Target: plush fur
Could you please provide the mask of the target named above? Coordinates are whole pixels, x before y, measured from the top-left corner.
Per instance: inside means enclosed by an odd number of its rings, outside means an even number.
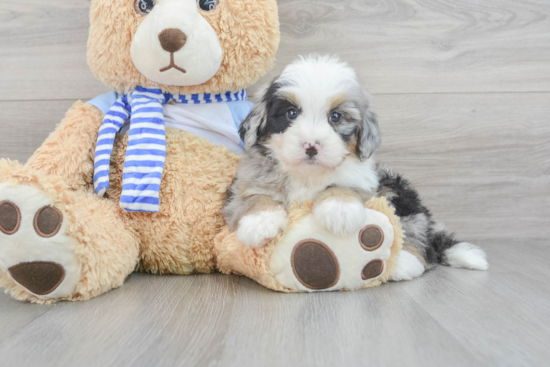
[[[82,277],[73,293],[60,298],[38,297],[14,281],[6,272],[2,273],[1,284],[17,299],[43,303],[62,299],[73,300],[88,299],[121,285],[129,273],[136,269],[153,273],[188,274],[194,272],[210,272],[216,270],[216,258],[213,252],[214,238],[225,225],[221,211],[226,191],[232,180],[239,158],[225,149],[188,133],[167,129],[167,157],[161,192],[161,214],[142,214],[125,212],[117,205],[127,136],[120,136],[117,140],[111,166],[111,187],[104,200],[92,193],[93,160],[98,130],[104,115],[95,107],[77,101],[56,129],[24,166],[5,160],[0,162],[0,197],[4,186],[20,191],[18,198],[25,198],[27,187],[43,191],[43,197],[62,212],[67,225],[66,235],[76,240],[74,253],[81,265]],[[272,66],[279,41],[279,27],[276,0],[221,0],[216,11],[206,12],[196,9],[196,0],[164,0],[165,3],[177,1],[186,6],[193,5],[190,10],[206,20],[215,32],[224,54],[221,65],[213,77],[199,85],[179,86],[156,83],[142,75],[134,65],[130,51],[134,35],[146,17],[135,10],[135,0],[93,0],[90,13],[90,34],[88,44],[88,58],[91,69],[99,79],[118,92],[129,92],[138,85],[161,88],[165,92],[186,94],[203,92],[214,93],[239,90],[252,84]],[[1,239],[16,245],[21,238],[16,234]],[[22,214],[22,221],[32,220],[35,213]]]
[[[16,281],[10,269],[22,262],[7,263],[0,257],[0,285],[16,299],[40,303],[48,303],[63,300],[77,301],[89,299],[122,285],[128,274],[135,270],[158,274],[186,274],[219,271],[245,274],[274,290],[288,291],[274,278],[269,264],[270,254],[277,244],[273,241],[260,248],[245,251],[225,222],[222,210],[226,197],[241,158],[218,146],[187,132],[171,129],[166,129],[166,159],[160,191],[160,213],[138,213],[124,211],[118,204],[120,196],[127,135],[119,135],[116,140],[110,166],[110,187],[103,199],[93,193],[93,160],[98,130],[104,115],[95,107],[77,101],[56,129],[24,166],[8,160],[0,160],[0,203],[8,202],[20,209],[20,230],[12,234],[0,233],[0,243],[16,258],[31,264],[42,261],[36,248],[45,244],[56,250],[49,254],[63,253],[63,258],[45,259],[68,269],[79,263],[80,271],[66,272],[76,284],[73,290],[54,297],[47,294],[35,294]],[[213,77],[200,85],[180,86],[156,83],[139,72],[132,59],[131,46],[137,31],[147,15],[137,11],[135,0],[93,0],[90,15],[91,22],[88,55],[90,66],[98,78],[118,92],[128,92],[138,85],[156,87],[171,93],[215,93],[227,90],[238,90],[249,85],[265,73],[273,63],[279,39],[276,0],[220,0],[217,10],[207,12],[188,7],[196,4],[195,0],[161,0],[161,4],[180,2],[192,12],[205,19],[216,33],[223,52],[221,66]],[[365,205],[388,216],[394,240],[382,275],[363,285],[372,286],[387,280],[396,265],[402,241],[402,234],[397,218],[385,199],[375,199]],[[44,202],[60,211],[63,220],[59,233],[51,238],[41,237],[32,222]],[[284,228],[302,228],[300,221],[312,212],[315,203],[301,203],[274,222],[280,240]],[[356,160],[366,167],[374,164],[366,158],[370,153],[362,141],[377,139],[364,133],[349,141],[349,148],[354,144],[358,147]],[[346,180],[356,180],[363,183],[365,189],[377,186],[376,176],[366,170],[350,170]],[[257,201],[259,207],[274,207],[271,201]],[[357,280],[364,264],[354,264],[358,267]],[[152,38],[161,40],[158,34],[152,34]],[[250,165],[249,169],[258,169],[258,165]],[[248,214],[255,215],[251,206]],[[346,128],[340,134],[347,135]],[[303,187],[296,192],[305,192]],[[34,201],[39,196],[40,204]]]
[[[158,87],[166,92],[175,94],[210,93],[218,93],[226,91],[236,91],[251,85],[272,67],[280,36],[277,6],[275,0],[220,0],[218,8],[212,12],[201,12],[201,16],[205,18],[217,34],[223,53],[223,58],[219,70],[211,79],[199,85],[181,87],[153,82],[139,72],[132,61],[131,52],[132,39],[145,17],[135,11],[134,0],[93,0],[90,15],[90,33],[88,43],[88,63],[97,78],[105,84],[120,93],[131,91],[137,86]],[[195,3],[196,0],[178,0]]]
[[[44,143],[29,159],[26,166],[31,169],[62,178],[71,190],[84,190],[92,183],[93,178],[94,156],[98,130],[103,119],[103,113],[93,106],[78,101],[70,108],[65,117]]]
[[[215,236],[221,231],[225,224],[221,211],[227,188],[232,181],[239,158],[224,147],[213,145],[206,140],[175,129],[167,129],[167,154],[160,195],[162,199],[159,214],[125,212],[138,233],[141,243],[141,254],[138,270],[161,274],[189,274],[193,272],[209,273],[216,270],[216,260],[212,250]],[[123,166],[127,135],[123,135],[118,139],[116,148],[112,158],[111,185],[105,196],[117,203],[120,198]]]
[[[89,192],[71,190],[60,177],[43,173],[7,160],[0,160],[0,183],[14,187],[24,186],[41,190],[54,206],[63,211],[64,217],[69,223],[67,227],[67,234],[76,239],[77,246],[74,250],[81,263],[81,279],[70,296],[61,298],[68,300],[82,300],[91,298],[121,285],[127,276],[134,268],[137,262],[139,253],[139,241],[133,230],[127,224],[126,219],[114,202],[106,200],[97,200],[96,196]],[[1,277],[0,284],[17,299],[41,303],[51,303],[53,299],[38,298],[13,281],[4,271],[0,270]],[[23,217],[33,215],[33,213],[22,213]],[[12,238],[3,238],[3,246],[6,242]]]

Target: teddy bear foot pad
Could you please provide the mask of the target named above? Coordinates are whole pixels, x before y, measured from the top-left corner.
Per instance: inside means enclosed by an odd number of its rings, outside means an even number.
[[[11,187],[0,183],[0,269],[15,282],[37,297],[43,299],[61,298],[70,294],[80,279],[80,263],[74,251],[74,240],[66,234],[67,221],[60,210],[52,206],[46,194],[35,188],[23,186]]]
[[[277,281],[291,290],[301,292],[330,291],[346,289],[356,289],[365,287],[382,276],[386,268],[386,263],[391,255],[391,248],[394,241],[394,230],[389,218],[380,212],[365,208],[367,215],[367,219],[362,229],[347,236],[339,236],[334,234],[318,224],[312,214],[305,217],[300,226],[288,231],[274,250],[271,261],[271,270]]]

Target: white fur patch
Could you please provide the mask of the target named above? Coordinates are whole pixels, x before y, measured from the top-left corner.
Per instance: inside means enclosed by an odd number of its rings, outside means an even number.
[[[419,259],[406,250],[402,250],[399,255],[397,265],[390,277],[390,280],[395,281],[411,280],[418,277],[424,273],[425,269],[423,265],[419,260]]]
[[[364,206],[358,201],[349,203],[338,199],[332,199],[321,203],[320,205],[315,206],[313,212],[316,219],[328,230],[335,234],[344,236],[350,234],[355,231],[359,231],[364,225],[366,218],[366,214]]]
[[[348,155],[342,164],[332,171],[327,171],[322,173],[309,171],[310,175],[304,175],[305,169],[298,169],[298,171],[287,171],[291,182],[288,188],[289,192],[289,201],[294,202],[302,202],[306,200],[312,200],[321,192],[331,185],[343,187],[354,187],[362,189],[368,192],[374,192],[378,186],[378,177],[374,168],[375,162],[371,159],[361,162],[356,156]]]
[[[304,240],[311,239],[322,242],[331,249],[337,259],[340,271],[339,279],[335,285],[322,291],[331,291],[345,289],[358,289],[379,278],[384,272],[386,268],[386,261],[391,257],[391,249],[394,239],[394,229],[388,217],[377,211],[364,208],[365,214],[365,219],[361,228],[370,225],[380,226],[384,234],[384,240],[381,246],[373,251],[365,251],[359,241],[359,230],[346,236],[338,236],[324,228],[317,220],[313,214],[308,215],[297,225],[288,231],[274,249],[271,260],[271,270],[274,276],[279,283],[295,291],[306,292],[315,292],[320,291],[308,288],[301,283],[294,273],[291,262],[293,250],[297,244]],[[383,260],[384,268],[381,274],[377,277],[365,280],[362,279],[362,272],[365,266],[374,260]]]
[[[62,298],[70,295],[80,280],[81,275],[80,262],[74,251],[76,247],[76,240],[65,233],[68,223],[66,216],[58,233],[52,237],[46,238],[39,236],[34,229],[34,218],[37,211],[43,207],[53,205],[45,193],[35,188],[24,186],[9,186],[5,184],[0,184],[0,202],[6,200],[11,202],[18,206],[21,212],[21,225],[18,231],[12,235],[6,235],[0,232],[0,267],[9,276],[9,268],[20,263],[40,261],[53,262],[62,266],[65,272],[65,277],[59,286],[51,293],[47,295],[38,295],[34,294],[37,298],[44,299]]]
[[[453,246],[445,251],[445,254],[448,264],[453,267],[462,267],[475,270],[487,270],[489,266],[487,261],[485,252],[478,247],[469,243],[463,242]]]
[[[311,106],[308,111],[304,109],[303,115],[298,117],[284,133],[273,135],[267,146],[274,151],[279,161],[283,163],[289,171],[293,171],[308,176],[322,174],[333,170],[343,162],[349,152],[347,147],[341,138],[328,123],[324,115],[320,118],[315,118],[309,115],[319,111],[325,111],[319,106]],[[303,161],[307,158],[306,151],[303,146],[306,145],[318,146],[318,152],[315,158],[315,164],[311,165]]]
[[[285,229],[288,222],[287,212],[283,209],[274,211],[265,211],[250,215],[243,216],[239,222],[237,233],[237,237],[239,241],[251,248],[256,248],[265,245],[268,241],[272,239],[281,231]]]

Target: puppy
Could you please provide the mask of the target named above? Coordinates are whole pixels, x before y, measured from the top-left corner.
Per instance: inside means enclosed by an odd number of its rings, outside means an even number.
[[[250,247],[261,247],[287,227],[287,209],[292,202],[313,201],[313,215],[324,227],[338,235],[346,235],[360,230],[366,219],[363,203],[374,196],[384,196],[393,204],[400,219],[406,238],[392,280],[413,279],[437,263],[483,270],[488,267],[484,251],[475,246],[455,239],[453,235],[437,227],[428,209],[421,204],[418,194],[404,178],[374,161],[372,155],[381,146],[381,134],[374,114],[371,110],[369,100],[359,85],[355,72],[346,64],[334,57],[322,56],[309,56],[293,62],[268,87],[240,127],[240,135],[244,143],[246,152],[238,168],[235,179],[228,191],[224,214],[226,221],[242,243]]]

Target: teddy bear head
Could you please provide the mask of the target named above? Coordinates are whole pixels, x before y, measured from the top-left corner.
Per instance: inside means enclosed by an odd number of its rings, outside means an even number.
[[[139,86],[150,88],[155,87],[174,94],[215,93],[227,91],[237,91],[254,83],[272,67],[279,42],[279,24],[276,0],[92,0],[90,19],[91,23],[88,44],[88,62],[94,74],[105,84],[120,93],[128,92]]]

